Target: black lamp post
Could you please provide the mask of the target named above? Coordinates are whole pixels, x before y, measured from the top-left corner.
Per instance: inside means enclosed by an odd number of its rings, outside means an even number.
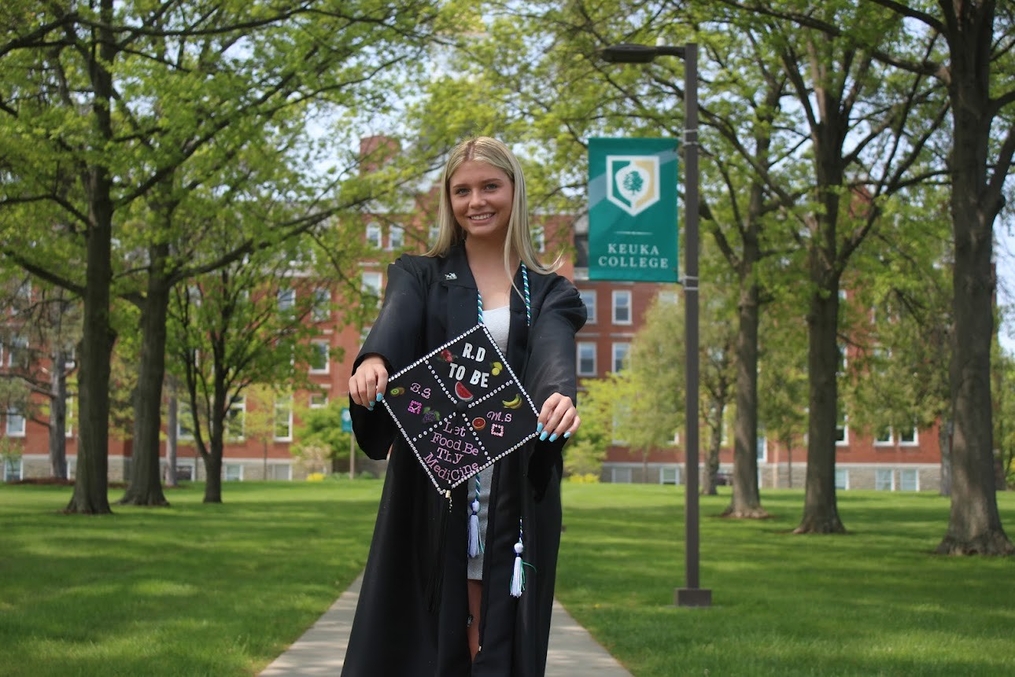
[[[649,63],[659,56],[678,56],[685,63],[685,127],[684,132],[685,192],[685,268],[683,279],[685,302],[686,364],[686,435],[685,458],[686,480],[685,513],[686,561],[686,587],[675,589],[675,605],[703,607],[711,605],[711,590],[699,588],[699,556],[700,552],[699,517],[699,433],[698,428],[699,332],[698,259],[699,237],[698,102],[697,45],[693,43],[682,46],[650,46],[638,44],[624,43],[604,48],[601,53],[604,60],[613,63]]]

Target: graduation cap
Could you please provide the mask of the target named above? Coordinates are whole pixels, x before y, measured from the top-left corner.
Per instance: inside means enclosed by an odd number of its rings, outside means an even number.
[[[537,411],[484,324],[479,324],[390,377],[383,402],[423,468],[439,492],[443,494],[499,460],[536,436]]]

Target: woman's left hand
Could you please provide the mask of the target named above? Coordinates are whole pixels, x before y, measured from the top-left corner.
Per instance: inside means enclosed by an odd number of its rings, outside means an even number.
[[[580,426],[581,422],[574,403],[571,398],[559,393],[554,393],[546,399],[537,418],[539,425],[536,430],[540,432],[540,440],[556,441],[560,437],[568,438],[576,432]]]

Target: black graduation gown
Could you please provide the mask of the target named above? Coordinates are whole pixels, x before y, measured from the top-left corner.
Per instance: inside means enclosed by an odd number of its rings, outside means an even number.
[[[532,441],[495,464],[484,563],[484,596],[480,634],[481,651],[471,666],[467,640],[467,481],[452,491],[452,509],[427,477],[382,405],[369,410],[352,404],[353,427],[359,445],[371,459],[389,458],[375,529],[342,673],[343,677],[539,677],[544,675],[561,523],[560,488],[563,438],[553,443]],[[440,258],[405,255],[389,266],[383,307],[355,362],[355,369],[368,353],[383,356],[392,375],[429,351],[475,326],[478,321],[477,288],[461,244]],[[586,310],[575,287],[560,275],[530,273],[531,329],[527,324],[524,299],[512,291],[509,343],[506,357],[538,408],[554,391],[576,398],[574,336],[586,321]],[[520,599],[510,596],[510,582],[521,515],[524,532],[525,589]],[[439,579],[438,604],[427,597]],[[440,544],[442,518],[446,529],[442,550]],[[514,282],[520,291],[523,287],[520,270]]]

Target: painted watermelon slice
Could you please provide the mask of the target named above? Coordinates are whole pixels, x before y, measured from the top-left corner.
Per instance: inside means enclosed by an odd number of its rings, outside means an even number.
[[[455,395],[461,400],[465,402],[471,401],[474,397],[472,393],[460,382],[456,382],[454,389]]]

